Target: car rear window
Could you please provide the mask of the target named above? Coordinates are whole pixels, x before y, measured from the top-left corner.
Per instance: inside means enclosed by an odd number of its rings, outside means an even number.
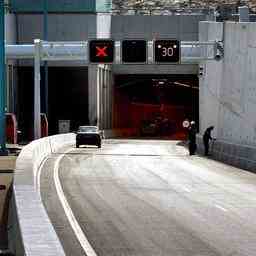
[[[87,133],[93,132],[97,132],[97,127],[79,127],[79,132],[89,132]]]

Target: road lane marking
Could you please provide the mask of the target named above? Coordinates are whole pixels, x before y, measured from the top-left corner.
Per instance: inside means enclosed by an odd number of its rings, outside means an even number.
[[[36,188],[40,195],[41,187],[41,181],[40,183],[42,169],[45,163],[48,159],[48,157],[45,157],[41,163],[40,164],[37,175],[35,177],[36,181],[35,185],[36,183]]]
[[[182,187],[183,190],[189,193],[191,192],[191,190],[185,187]]]
[[[83,232],[71,209],[65,196],[64,193],[59,177],[59,166],[60,162],[65,155],[65,154],[69,152],[74,149],[69,149],[59,156],[56,161],[54,165],[54,179],[55,185],[59,199],[61,203],[67,218],[80,244],[84,251],[87,256],[97,256],[96,252],[94,250],[86,237]]]
[[[145,154],[136,154],[118,153],[104,153],[88,152],[84,152],[80,149],[76,149],[78,150],[76,151],[68,154],[71,155],[78,155],[101,156],[112,156],[129,157],[158,157],[175,158],[187,158],[187,155],[181,154]]]
[[[225,212],[228,212],[228,210],[222,207],[223,206],[215,205],[215,207]]]

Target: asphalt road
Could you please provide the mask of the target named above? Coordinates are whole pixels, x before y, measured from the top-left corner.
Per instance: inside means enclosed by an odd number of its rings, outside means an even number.
[[[163,141],[107,140],[101,149],[89,147],[77,149],[73,148],[60,161],[58,170],[61,184],[68,203],[72,209],[74,215],[89,242],[98,256],[163,256],[254,256],[256,251],[256,175],[209,159],[196,156],[190,157],[186,149],[181,146],[176,142]],[[57,231],[67,255],[85,255],[70,226],[58,198],[53,178],[53,167],[59,155],[55,155],[46,162],[41,175],[41,192],[44,203]]]

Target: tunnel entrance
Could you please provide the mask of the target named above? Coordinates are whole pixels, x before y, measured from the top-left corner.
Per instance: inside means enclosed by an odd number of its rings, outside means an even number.
[[[70,120],[70,130],[76,130],[79,125],[84,124],[88,124],[88,67],[48,67],[48,107],[49,135],[58,134],[58,120]],[[18,67],[18,122],[19,128],[22,132],[22,136],[21,140],[27,141],[33,139],[33,114],[34,72],[33,67]],[[44,68],[41,66],[41,112],[45,112],[45,103],[44,99],[45,95],[44,76]]]
[[[126,137],[161,138],[172,139],[186,139],[186,131],[182,125],[183,119],[195,120],[198,126],[199,120],[199,83],[197,75],[118,75],[115,77],[114,92],[114,102],[113,125],[114,129],[119,130],[122,135]]]
[[[58,120],[70,120],[70,130],[72,131],[77,130],[79,125],[84,125],[89,124],[88,111],[88,67],[50,67],[49,74],[49,133],[54,134],[58,133]]]

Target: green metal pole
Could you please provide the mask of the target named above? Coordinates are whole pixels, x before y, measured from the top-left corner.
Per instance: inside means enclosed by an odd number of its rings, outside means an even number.
[[[0,0],[0,144],[1,148],[0,151],[0,155],[7,155],[8,153],[6,149],[6,142],[5,125],[6,127],[5,120],[5,92],[6,94],[5,83],[5,11],[4,0]]]

